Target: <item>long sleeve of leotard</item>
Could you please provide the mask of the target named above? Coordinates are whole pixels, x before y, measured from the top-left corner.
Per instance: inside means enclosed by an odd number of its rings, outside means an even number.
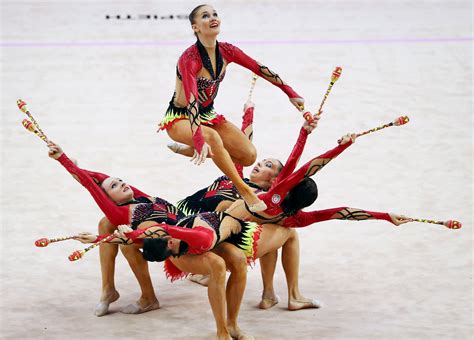
[[[76,176],[78,180],[89,192],[99,207],[112,224],[116,225],[123,224],[127,224],[130,222],[129,211],[129,206],[117,206],[96,183],[93,178],[85,171],[76,166],[67,156],[64,152],[58,159],[58,160],[69,173]]]
[[[285,178],[281,178],[278,183],[274,184],[266,193],[262,193],[258,197],[266,203],[267,207],[265,211],[268,214],[274,215],[280,213],[281,209],[280,205],[282,201],[286,196],[289,191],[306,177],[310,177],[320,170],[332,160],[349,147],[352,143],[352,140],[344,144],[340,145],[323,154],[318,156],[305,164],[302,167]]]
[[[200,252],[210,250],[212,247],[214,239],[214,235],[213,231],[205,227],[197,226],[191,229],[189,228],[174,226],[162,223],[162,224],[155,225],[144,229],[138,229],[131,232],[125,233],[125,236],[136,243],[147,237],[151,238],[164,237],[160,232],[162,230],[172,237],[183,241],[187,243],[191,252]],[[116,242],[116,239],[111,242]],[[126,239],[124,243],[127,243]]]
[[[246,135],[251,142],[252,140],[253,135],[253,131],[251,131],[247,136],[246,130],[248,128],[253,124],[254,107],[252,106],[253,107],[249,107],[244,111],[244,115],[242,117],[242,122],[241,131]],[[237,163],[234,163],[238,173],[241,178],[243,178],[243,166]]]
[[[95,180],[96,183],[100,185],[106,179],[110,177],[110,176],[105,174],[85,169],[81,169],[84,171]],[[133,186],[129,185],[134,194],[134,197],[150,197],[150,196],[139,189]]]
[[[306,177],[310,177],[319,171],[331,161],[335,158],[345,150],[352,144],[352,140],[342,145],[339,145],[331,150],[325,153],[314,158],[305,164],[299,169],[295,172],[283,179],[277,186],[280,186],[282,188],[289,188],[288,191],[299,182]]]
[[[202,66],[199,61],[191,56],[191,54],[185,52],[180,58],[178,62],[178,68],[180,73],[187,104],[187,110],[189,117],[194,147],[200,154],[204,144],[204,140],[201,129],[201,124],[199,114],[198,95],[197,80],[197,76]]]
[[[234,62],[250,70],[259,76],[265,79],[274,85],[278,87],[290,98],[301,98],[301,96],[297,93],[279,77],[279,75],[275,73],[265,66],[260,64],[237,47],[231,44],[227,43],[219,43],[222,52],[224,57],[228,63]]]
[[[214,239],[214,235],[213,231],[207,228],[199,226],[193,227],[192,229],[168,225],[164,225],[164,230],[172,237],[183,241],[187,243],[190,249],[192,248],[193,252],[196,251],[206,251],[211,249],[213,244]]]
[[[308,135],[308,131],[302,127],[300,131],[299,135],[294,147],[287,160],[284,166],[278,175],[273,185],[274,186],[292,174],[301,156],[305,146],[307,139]]]
[[[286,218],[282,220],[281,224],[286,227],[290,227],[294,228],[303,227],[316,223],[333,219],[350,220],[367,220],[372,219],[385,220],[393,224],[393,222],[389,214],[384,212],[378,212],[368,211],[356,208],[342,207],[334,208],[309,212],[299,211],[294,215]]]

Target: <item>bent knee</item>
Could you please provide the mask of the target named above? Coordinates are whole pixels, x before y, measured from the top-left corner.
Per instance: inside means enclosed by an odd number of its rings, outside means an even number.
[[[142,255],[137,244],[132,244],[134,245],[119,245],[119,247],[121,251],[124,255],[133,254],[139,254],[141,258],[142,256]]]
[[[212,277],[225,279],[226,271],[226,265],[224,259],[218,256],[214,256],[208,260],[208,262],[210,269],[210,274]]]
[[[298,238],[298,234],[295,228],[287,228],[288,231],[287,231],[290,237],[294,238]]]
[[[242,251],[238,251],[240,252],[234,252],[231,257],[229,257],[227,262],[228,268],[232,273],[237,272],[246,272],[247,270],[247,259],[245,255]]]
[[[250,166],[254,164],[256,160],[257,156],[257,152],[255,147],[253,144],[249,144],[249,146],[241,151],[237,158],[238,158],[239,163],[243,166]]]
[[[203,136],[208,145],[212,147],[210,148],[223,147],[223,143],[221,138],[220,136],[215,130],[208,128],[203,131]]]

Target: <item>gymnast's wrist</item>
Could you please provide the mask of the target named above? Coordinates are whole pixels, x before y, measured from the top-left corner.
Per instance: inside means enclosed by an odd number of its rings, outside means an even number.
[[[295,91],[294,91],[291,86],[284,84],[285,85],[281,85],[280,87],[284,93],[288,96],[289,99],[299,98],[303,98]]]
[[[105,234],[101,235],[97,235],[96,239],[93,241],[91,242],[94,243],[98,243],[98,242],[111,235]]]
[[[201,126],[199,126],[193,134],[192,138],[194,146],[197,152],[200,154],[202,150],[205,143],[205,141],[202,133]]]
[[[140,241],[139,236],[144,233],[144,230],[142,229],[137,229],[130,232],[125,232],[124,235],[128,238],[134,242],[132,243],[137,243]]]

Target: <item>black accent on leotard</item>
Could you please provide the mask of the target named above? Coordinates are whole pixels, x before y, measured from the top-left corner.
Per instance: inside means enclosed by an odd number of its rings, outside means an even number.
[[[218,244],[220,240],[220,222],[227,216],[231,216],[223,212],[206,212],[197,214],[187,216],[179,220],[176,225],[186,228],[193,228],[195,219],[198,217],[203,220],[207,223],[212,227],[216,234],[216,240],[215,244]]]
[[[205,47],[203,45],[199,40],[197,40],[196,45],[198,49],[201,59],[203,65],[210,74],[213,80],[216,80],[217,78],[220,74],[222,70],[223,66],[223,59],[220,52],[218,42],[216,41],[215,53],[216,63],[216,72],[215,74],[212,65],[212,63],[208,54]]]
[[[200,190],[193,194],[177,202],[177,207],[186,214],[190,215],[210,211],[215,211],[219,204],[224,201],[229,201],[234,202],[241,198],[237,190],[230,179],[226,176],[222,176],[218,178],[209,186]],[[251,182],[247,179],[243,179],[250,187],[255,188],[260,191],[263,191],[259,186]]]
[[[139,224],[145,221],[153,221],[157,223],[166,223],[172,225],[174,225],[186,215],[172,204],[165,200],[157,197],[152,199],[145,197],[139,197],[127,203],[128,204],[136,204],[132,210],[131,225],[132,229],[136,230]]]

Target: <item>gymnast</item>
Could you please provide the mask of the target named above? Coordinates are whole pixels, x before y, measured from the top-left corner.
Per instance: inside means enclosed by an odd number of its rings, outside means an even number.
[[[57,144],[49,142],[49,156],[59,161],[90,193],[105,215],[99,224],[99,234],[112,233],[119,224],[128,224],[135,228],[144,221],[153,221],[150,223],[159,223],[163,222],[176,224],[178,220],[184,217],[181,211],[167,201],[157,197],[152,197],[116,178],[99,173],[78,168],[67,156]],[[231,273],[230,281],[241,281],[242,270],[246,265],[246,260],[241,251],[229,244],[225,244],[216,248],[215,253],[209,253],[191,258],[184,256],[180,259],[181,266],[190,271],[210,276],[212,281],[208,287],[211,304],[221,304],[220,299],[222,292],[218,282],[225,279],[226,266]],[[122,252],[129,263],[140,285],[142,295],[138,301],[125,307],[121,311],[127,314],[136,314],[150,311],[159,308],[159,303],[155,295],[149,272],[147,262],[136,247],[121,247]],[[100,257],[102,277],[102,296],[94,312],[95,316],[102,316],[108,313],[109,304],[119,299],[119,294],[115,288],[114,276],[115,260],[119,247],[115,244],[100,244]],[[226,324],[218,326],[223,330]],[[225,306],[213,309],[225,308]]]
[[[192,159],[197,164],[202,163],[209,154],[221,171],[232,180],[240,195],[248,204],[250,211],[263,211],[267,207],[257,197],[253,191],[239,176],[232,162],[247,166],[254,163],[256,156],[256,151],[253,145],[239,129],[215,111],[213,105],[219,86],[225,75],[227,65],[234,62],[250,70],[280,88],[289,98],[292,104],[301,110],[304,104],[304,100],[276,74],[267,67],[257,62],[248,56],[238,48],[228,43],[218,43],[217,39],[220,29],[220,19],[212,6],[206,5],[201,5],[192,10],[189,16],[192,28],[197,38],[196,43],[187,49],[179,58],[177,68],[176,88],[164,118],[160,123],[160,130],[167,130],[168,135],[175,141],[194,147],[194,154]]]

